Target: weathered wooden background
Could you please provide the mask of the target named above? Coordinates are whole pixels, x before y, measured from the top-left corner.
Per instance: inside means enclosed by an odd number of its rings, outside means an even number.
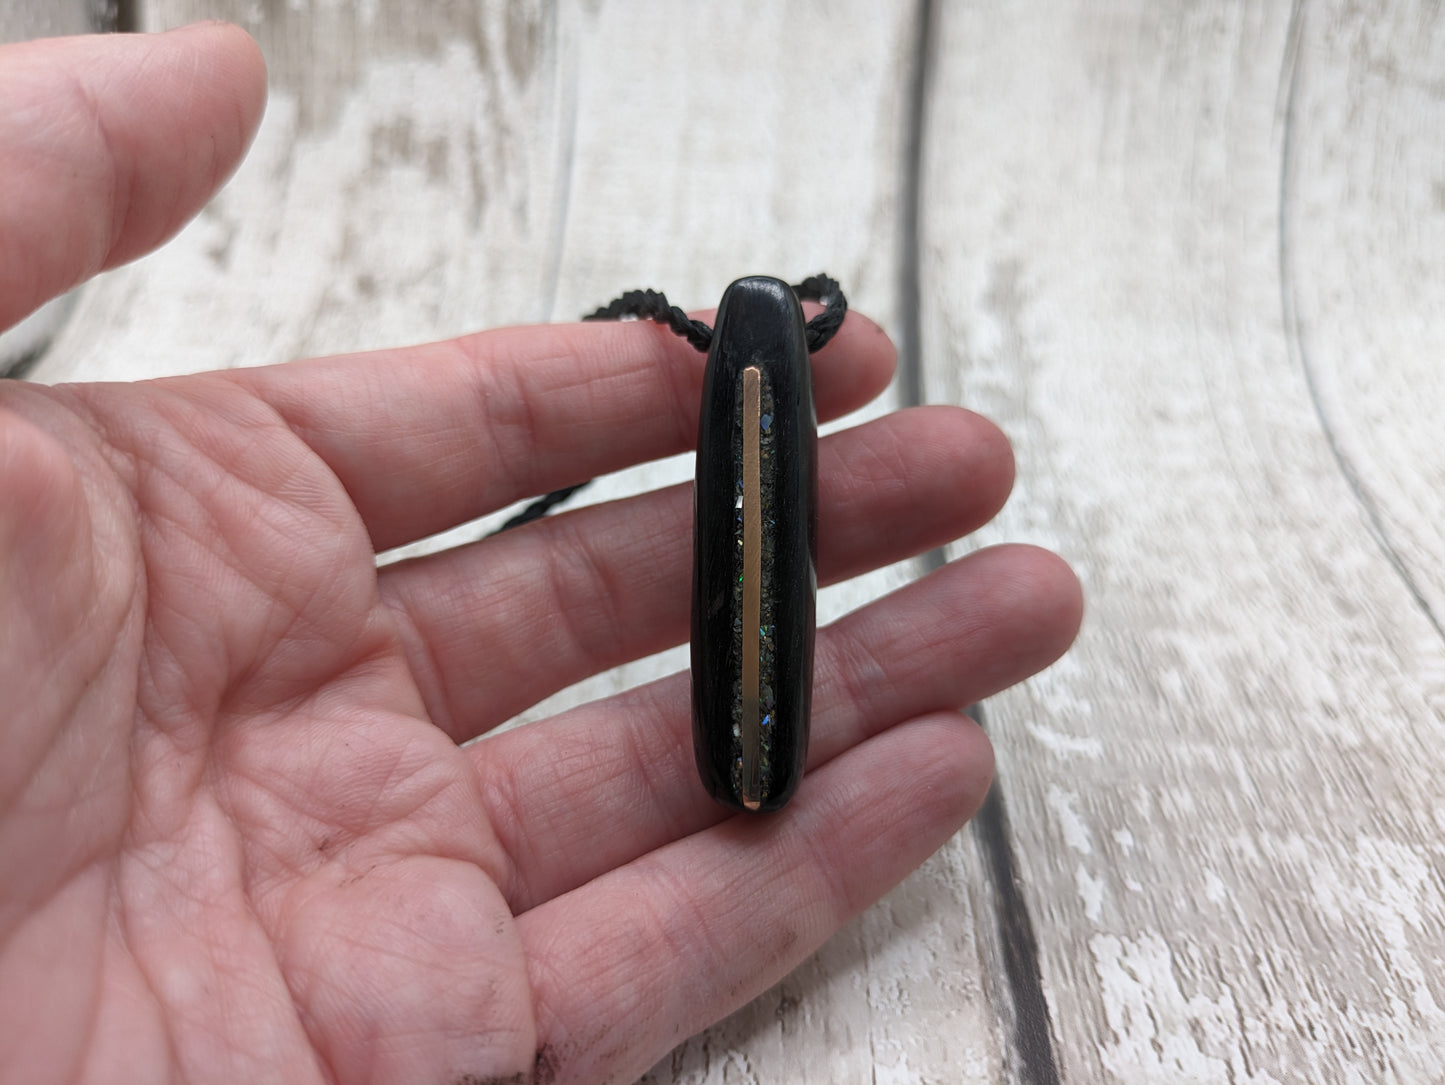
[[[999,756],[998,802],[918,873],[785,982],[736,1016],[677,1048],[649,1082],[1263,1083],[1445,1081],[1445,345],[1445,11],[1429,0],[937,2],[430,2],[415,0],[143,0],[120,9],[147,30],[217,16],[250,28],[271,63],[271,106],[248,163],[200,219],[164,251],[91,285],[34,336],[55,335],[31,375],[42,380],[138,377],[438,338],[503,323],[570,319],[627,287],[653,284],[688,306],[708,306],[737,274],[830,272],[902,342],[905,366],[887,406],[918,399],[964,403],[997,418],[1016,442],[1020,483],[1005,515],[972,543],[1039,541],[1075,562],[1091,606],[1077,650],[1043,676],[984,706]],[[917,573],[907,565],[824,597],[832,615]],[[575,700],[682,664],[673,652],[568,693]],[[594,499],[688,472],[676,461],[598,485]],[[4,0],[18,11],[89,10],[82,0]]]

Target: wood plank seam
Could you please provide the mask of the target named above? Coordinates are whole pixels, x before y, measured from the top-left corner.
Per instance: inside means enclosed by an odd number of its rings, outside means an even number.
[[[1022,1085],[1061,1085],[1053,1044],[1051,1016],[1042,981],[1039,945],[1028,906],[1020,886],[1020,874],[1014,854],[1002,780],[996,775],[986,801],[973,820],[975,840],[993,880],[991,897],[1014,1013],[1012,1037],[1020,1065]],[[968,711],[983,727],[986,719],[981,705],[971,706]]]
[[[1024,1085],[1061,1085],[1052,1039],[1050,1010],[1042,985],[1040,951],[1027,904],[1018,884],[1019,873],[1008,825],[1003,781],[996,776],[988,797],[974,819],[975,841],[994,882],[990,899],[1005,964],[1006,982],[1014,1012],[1011,1039]],[[936,23],[934,0],[920,0],[915,17],[914,67],[908,107],[908,128],[902,172],[898,350],[903,399],[909,405],[921,405],[924,399],[921,329],[922,186],[926,111],[930,95]],[[941,547],[919,556],[921,575],[942,567],[947,559]],[[984,719],[981,705],[968,710],[982,726]]]

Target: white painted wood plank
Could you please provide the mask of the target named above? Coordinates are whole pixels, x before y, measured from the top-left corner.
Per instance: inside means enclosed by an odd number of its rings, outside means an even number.
[[[50,379],[104,379],[278,362],[297,357],[437,338],[496,324],[544,320],[547,254],[557,243],[550,211],[559,173],[556,92],[547,73],[506,64],[508,34],[524,34],[499,3],[473,13],[466,4],[369,6],[176,0],[146,5],[146,29],[159,29],[201,17],[229,17],[254,31],[267,55],[272,89],[264,123],[247,160],[229,186],[173,244],[136,265],[107,276],[85,295],[72,329],[41,372]],[[537,49],[556,49],[555,35],[539,37]]]
[[[1445,189],[1445,29],[1438,8],[1418,4],[1359,5],[1305,9],[1304,45],[1290,74],[1288,125],[1281,180],[1284,202],[1282,259],[1290,343],[1341,465],[1385,549],[1439,628],[1445,613],[1445,445],[1439,415],[1445,403]]]
[[[98,29],[95,6],[87,0],[9,0],[4,6],[0,6],[0,41],[7,42],[23,41],[38,38],[88,33]]]
[[[83,294],[75,318],[40,372],[45,379],[131,378],[424,340],[517,321],[570,319],[629,287],[655,285],[686,306],[711,306],[731,278],[760,270],[792,277],[826,269],[843,282],[853,304],[889,326],[897,324],[903,163],[914,32],[911,13],[862,1],[735,5],[447,3],[340,4],[309,0],[156,0],[145,8],[151,30],[200,17],[228,17],[254,32],[269,60],[273,95],[261,133],[242,171],[196,223],[163,252],[111,275]],[[980,943],[974,918],[984,882],[972,848],[960,845],[941,855],[784,983],[727,1022],[684,1044],[647,1079],[678,1082],[1002,1081],[1011,1073],[991,999],[989,919]],[[685,665],[675,651],[585,683],[528,714],[533,716]],[[911,577],[909,564],[823,594],[819,617],[833,616]],[[592,501],[688,475],[683,459],[598,483]]]
[[[1162,6],[1141,0],[1126,5],[942,6],[926,188],[925,352],[932,391],[1000,417],[1017,443],[1019,493],[986,540],[1030,538],[1063,551],[1082,573],[1091,608],[1079,646],[1059,667],[990,705],[1026,899],[1042,944],[1041,972],[1063,1082],[1437,1081],[1445,1067],[1445,806],[1440,793],[1442,641],[1389,560],[1330,443],[1342,447],[1430,601],[1439,584],[1438,440],[1430,431],[1441,387],[1437,345],[1445,332],[1438,220],[1442,46],[1430,5],[1307,4],[1295,25],[1285,4]],[[1332,428],[1326,431],[1310,391],[1311,375]]]

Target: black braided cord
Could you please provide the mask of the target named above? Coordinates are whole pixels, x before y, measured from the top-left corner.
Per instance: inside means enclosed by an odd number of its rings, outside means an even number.
[[[710,349],[713,329],[701,321],[693,320],[679,307],[670,304],[663,293],[648,289],[629,291],[583,318],[584,321],[619,320],[628,317],[652,320],[669,328],[699,351],[705,353]]]
[[[620,320],[628,317],[651,320],[667,327],[704,354],[710,349],[714,330],[703,322],[691,319],[680,307],[670,304],[662,292],[646,289],[628,291],[582,319],[586,321]],[[819,351],[833,338],[843,323],[847,310],[846,298],[837,282],[825,274],[817,274],[791,287],[799,299],[822,302],[824,310],[809,321],[805,328],[806,345],[810,353]],[[540,518],[591,482],[586,481],[551,492],[534,501],[491,534],[497,534]]]
[[[553,491],[534,501],[520,512],[509,519],[491,534],[497,534],[540,518],[554,507],[564,502],[575,493],[590,484],[591,479]]]
[[[841,326],[847,313],[847,301],[838,283],[823,273],[809,277],[791,288],[801,300],[814,300],[824,304],[824,310],[807,323],[805,330],[807,347],[810,353],[815,353],[828,344]]]

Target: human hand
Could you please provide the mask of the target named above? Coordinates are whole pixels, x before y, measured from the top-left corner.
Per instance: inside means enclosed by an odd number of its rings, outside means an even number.
[[[690,446],[703,360],[660,328],[629,323],[508,329],[410,349],[127,385],[0,385],[0,781],[0,1077],[17,1081],[590,1081],[631,1079],[674,1045],[767,988],[938,848],[979,806],[992,772],[987,740],[958,710],[1042,668],[1068,646],[1080,616],[1077,584],[1058,558],[1027,547],[996,548],[962,559],[819,632],[809,774],[789,808],[768,818],[729,816],[707,798],[693,771],[685,674],[461,747],[562,686],[686,638],[691,526],[686,486],[574,511],[468,546],[377,570],[375,554],[551,488]],[[265,73],[253,43],[236,29],[210,25],[159,36],[34,43],[0,50],[0,328],[83,278],[159,245],[195,212],[239,159],[261,114]],[[1004,502],[1013,469],[1006,441],[989,423],[960,409],[928,408],[892,415],[821,442],[819,577],[833,582],[942,544],[984,523]],[[854,314],[815,362],[819,414],[835,417],[874,396],[891,376],[892,349],[877,327]]]

